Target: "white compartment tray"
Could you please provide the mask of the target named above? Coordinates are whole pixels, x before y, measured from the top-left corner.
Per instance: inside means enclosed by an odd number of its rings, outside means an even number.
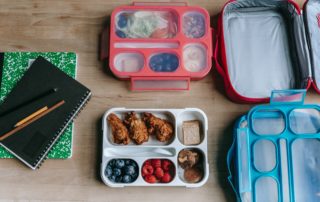
[[[207,146],[207,138],[208,124],[207,117],[203,111],[196,108],[174,109],[136,109],[116,108],[112,108],[105,113],[102,120],[103,140],[102,146],[103,146],[101,169],[101,178],[105,184],[111,187],[142,186],[172,186],[195,187],[199,187],[205,184],[209,176],[209,170]],[[174,128],[174,136],[171,142],[165,143],[158,142],[154,137],[150,137],[148,142],[143,143],[142,145],[138,145],[131,143],[127,145],[114,144],[112,134],[108,123],[107,118],[110,113],[115,113],[120,119],[125,113],[135,111],[139,117],[141,113],[148,112],[160,118],[163,118],[171,122]],[[175,167],[175,175],[170,183],[156,183],[152,184],[145,181],[140,173],[144,162],[149,159],[167,159],[172,161]],[[113,159],[133,159],[138,165],[138,177],[133,183],[116,183],[109,180],[105,175],[105,170],[108,162]],[[202,159],[203,179],[197,183],[187,183],[184,179],[183,174],[184,170],[178,165],[178,153],[184,149],[196,149],[203,155]],[[187,121],[190,120],[199,120],[201,129],[201,142],[197,145],[188,146],[183,144],[182,137],[182,125],[183,121]]]

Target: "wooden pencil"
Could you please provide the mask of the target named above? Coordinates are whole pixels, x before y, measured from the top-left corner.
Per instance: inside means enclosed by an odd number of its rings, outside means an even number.
[[[4,134],[0,137],[0,141],[2,141],[12,135],[21,130],[27,126],[41,118],[49,113],[63,105],[66,102],[63,100],[59,102],[46,110],[37,116],[33,118],[27,122],[19,126],[8,132]]]
[[[47,110],[49,108],[46,106],[40,109],[28,116],[17,123],[14,127],[17,127],[27,122],[33,118],[37,116]]]

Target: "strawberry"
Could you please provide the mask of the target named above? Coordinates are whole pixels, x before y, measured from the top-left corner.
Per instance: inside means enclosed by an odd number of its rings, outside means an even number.
[[[157,178],[153,175],[146,175],[148,176],[144,176],[146,177],[144,178],[146,182],[151,183],[156,183],[157,182]]]
[[[172,176],[167,172],[165,172],[161,180],[161,182],[166,183],[167,183],[171,182],[172,178]]]
[[[151,165],[155,168],[161,167],[161,160],[159,159],[152,159],[151,161]]]
[[[164,176],[164,172],[162,168],[160,167],[158,167],[156,168],[154,173],[157,178],[160,179]]]
[[[165,171],[169,171],[171,169],[172,165],[172,163],[171,162],[167,160],[163,160],[162,165],[163,170]]]
[[[152,175],[154,171],[154,169],[151,165],[145,164],[142,169],[142,176]]]

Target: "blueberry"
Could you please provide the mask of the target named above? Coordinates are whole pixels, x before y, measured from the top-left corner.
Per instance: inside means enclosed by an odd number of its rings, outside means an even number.
[[[155,69],[154,68],[156,64],[152,62],[149,63],[151,64],[149,64],[151,68],[151,69]]]
[[[107,178],[112,182],[116,182],[116,176],[112,175]]]
[[[114,159],[110,161],[109,160],[108,166],[112,167],[116,166],[115,165],[116,160]]]
[[[166,64],[165,69],[165,71],[170,72],[174,71],[171,66],[170,64]]]
[[[172,66],[176,68],[178,67],[179,63],[178,59],[177,58],[173,58],[171,61]]]
[[[125,161],[120,159],[116,160],[115,166],[118,168],[123,168],[125,165]]]
[[[112,175],[112,170],[111,166],[108,165],[105,170],[105,175],[108,177]]]
[[[125,165],[131,165],[132,163],[133,162],[129,159],[128,159],[126,160],[125,161]]]
[[[136,171],[134,166],[130,165],[126,167],[125,168],[125,174],[127,175],[131,175],[135,174]]]
[[[120,183],[122,182],[122,176],[118,176],[117,178],[116,176],[115,182]]]
[[[121,169],[117,168],[114,168],[113,171],[113,175],[117,176],[116,177],[121,175]]]
[[[173,71],[177,69],[179,65],[179,62],[177,58],[173,58],[170,63],[171,63],[171,70]]]
[[[131,176],[132,178],[132,180],[133,182],[136,178],[137,180],[138,174],[137,172],[135,173]]]
[[[117,36],[121,38],[126,38],[126,34],[123,32],[119,30],[117,30],[116,33]]]
[[[132,179],[130,175],[124,175],[122,179],[122,182],[125,183],[131,183],[132,181]]]
[[[169,53],[162,53],[157,55],[156,55],[151,58],[150,62],[149,66],[150,64],[151,69],[157,72],[171,72],[175,71],[178,67],[179,63],[177,56],[173,54]]]
[[[167,59],[167,61],[171,59],[171,55],[169,54],[164,54],[164,56],[163,56],[166,61]]]
[[[152,59],[150,62],[150,66],[154,67],[158,65],[158,61],[156,59]]]
[[[131,163],[131,167],[132,165],[135,169],[136,168],[138,167],[136,163],[137,162],[132,161]]]
[[[163,68],[163,65],[157,65],[156,70],[156,71],[161,72]]]
[[[178,59],[177,56],[174,55],[171,60],[172,62],[177,63],[178,63]]]
[[[123,27],[127,26],[127,19],[124,15],[120,15],[119,18],[118,22],[118,26],[121,28],[125,28]]]

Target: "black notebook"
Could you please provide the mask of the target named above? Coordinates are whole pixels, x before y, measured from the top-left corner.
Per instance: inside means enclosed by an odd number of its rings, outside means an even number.
[[[12,130],[15,124],[44,106],[53,106],[62,100],[66,101],[63,105],[32,123],[21,130],[4,139],[0,144],[24,163],[33,169],[38,168],[46,157],[48,152],[66,128],[84,106],[91,97],[91,91],[87,88],[72,78],[67,75],[52,64],[42,57],[38,57],[32,64],[25,74],[0,106],[0,137]],[[51,91],[51,93],[46,93]]]

